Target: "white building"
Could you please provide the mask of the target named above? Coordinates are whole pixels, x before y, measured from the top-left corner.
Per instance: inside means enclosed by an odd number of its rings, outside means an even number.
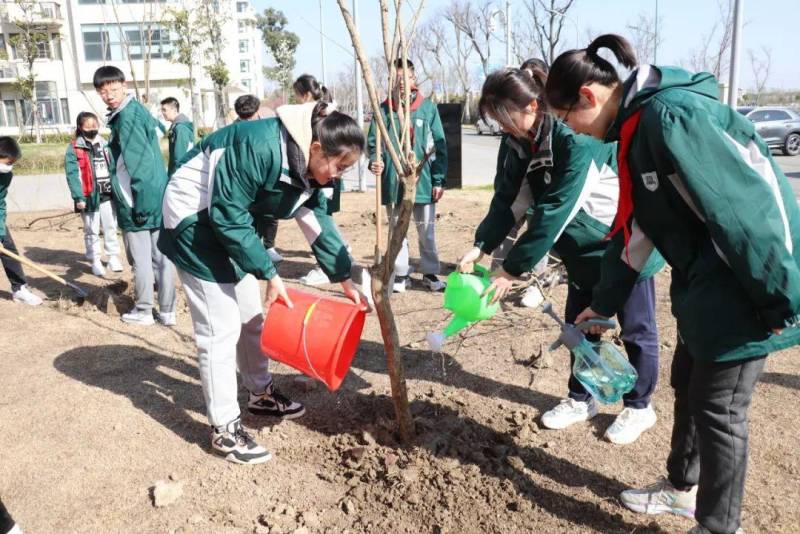
[[[93,111],[101,117],[106,113],[105,107],[95,92],[92,82],[94,71],[102,65],[115,65],[125,73],[129,87],[133,93],[133,70],[141,98],[145,98],[145,62],[147,34],[150,34],[149,88],[147,104],[155,115],[161,99],[174,95],[181,103],[181,111],[191,116],[191,98],[188,87],[188,67],[170,61],[174,32],[165,21],[167,9],[185,6],[191,9],[193,0],[39,0],[34,0],[36,21],[41,24],[50,38],[48,44],[40,46],[40,54],[35,63],[37,103],[44,133],[72,130],[78,112]],[[229,103],[242,94],[251,93],[261,98],[264,94],[262,50],[263,46],[259,30],[254,25],[256,12],[248,0],[214,0],[218,10],[225,19],[223,53],[231,80],[225,92]],[[31,102],[23,101],[15,88],[17,75],[27,75],[27,67],[18,55],[11,36],[20,32],[14,21],[21,19],[19,8],[13,0],[0,1],[0,47],[0,66],[0,135],[18,134],[21,122],[29,126],[32,122]],[[213,85],[202,67],[208,55],[204,44],[198,55],[201,63],[194,67],[195,86],[201,117],[194,117],[196,126],[213,124],[216,113]]]

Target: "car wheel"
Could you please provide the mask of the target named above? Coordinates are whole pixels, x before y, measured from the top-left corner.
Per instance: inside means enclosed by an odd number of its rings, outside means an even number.
[[[482,135],[483,133],[481,129],[479,128],[477,128],[477,133],[478,135]]]
[[[788,135],[784,142],[783,151],[784,155],[790,156],[794,156],[800,154],[800,133],[793,133]]]

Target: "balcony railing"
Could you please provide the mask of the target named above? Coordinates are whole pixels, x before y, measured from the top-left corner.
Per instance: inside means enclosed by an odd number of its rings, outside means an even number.
[[[6,62],[2,62],[0,65],[0,81],[16,80],[18,76],[18,70],[16,65]]]
[[[30,14],[31,22],[49,24],[60,24],[63,20],[61,6],[58,2],[50,1],[38,1],[34,0],[30,3],[20,6],[13,1],[5,0],[0,5],[0,20],[13,23],[18,20],[26,20],[25,11],[31,9]]]

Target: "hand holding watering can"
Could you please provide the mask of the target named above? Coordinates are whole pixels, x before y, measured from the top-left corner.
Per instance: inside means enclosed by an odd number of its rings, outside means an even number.
[[[489,304],[494,304],[505,298],[519,278],[507,273],[502,267],[493,273],[491,283],[484,292],[485,296],[493,293]],[[478,247],[474,247],[458,260],[458,271],[462,273],[470,273],[474,272],[475,265],[483,258],[484,254]]]

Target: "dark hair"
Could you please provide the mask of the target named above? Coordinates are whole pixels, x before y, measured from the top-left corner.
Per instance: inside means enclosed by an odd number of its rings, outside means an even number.
[[[509,112],[523,110],[534,100],[538,101],[543,112],[546,108],[543,101],[544,88],[547,78],[547,73],[535,66],[533,69],[505,68],[494,72],[489,75],[483,85],[478,105],[479,114],[484,118],[488,115],[498,121],[501,125],[506,126],[514,124]]]
[[[551,66],[545,92],[548,103],[551,107],[559,109],[566,109],[574,105],[579,97],[579,91],[582,86],[592,83],[598,83],[609,88],[621,81],[615,68],[611,63],[599,56],[598,49],[607,48],[613,53],[619,63],[628,68],[634,68],[637,64],[635,52],[628,41],[619,35],[611,34],[604,34],[594,39],[587,48],[567,51],[558,56]]]
[[[98,67],[93,76],[93,84],[96,90],[109,83],[118,82],[125,82],[125,75],[119,68],[109,65]]]
[[[76,122],[76,137],[80,136],[82,131],[82,126],[85,121],[89,119],[93,119],[99,122],[98,118],[93,112],[83,111],[78,114]]]
[[[319,141],[325,156],[334,157],[351,152],[363,153],[366,146],[364,133],[353,118],[343,113],[336,111],[328,111],[328,103],[318,101],[312,113],[311,125],[312,129],[312,141]]]
[[[538,69],[547,74],[549,70],[548,64],[543,60],[538,58],[529,58],[520,65],[520,69],[533,71],[536,69]]]
[[[396,69],[403,69],[403,62],[402,58],[397,58],[394,63],[395,70]],[[409,70],[414,71],[415,69],[413,62],[409,59],[406,59],[406,63],[409,69]]]
[[[10,158],[16,160],[21,157],[21,151],[19,146],[17,142],[13,137],[7,136],[2,136],[0,139],[0,158]]]
[[[254,95],[250,94],[246,94],[237,98],[234,104],[234,108],[237,115],[241,120],[247,120],[254,116],[259,110],[261,103],[259,99]]]
[[[322,101],[330,104],[333,100],[330,91],[323,85],[319,84],[315,77],[309,74],[303,74],[295,80],[292,87],[295,92],[302,95],[310,93],[314,101]]]
[[[168,97],[164,99],[159,103],[163,106],[166,105],[174,107],[176,111],[180,111],[180,106],[179,102],[176,98],[172,97]]]

